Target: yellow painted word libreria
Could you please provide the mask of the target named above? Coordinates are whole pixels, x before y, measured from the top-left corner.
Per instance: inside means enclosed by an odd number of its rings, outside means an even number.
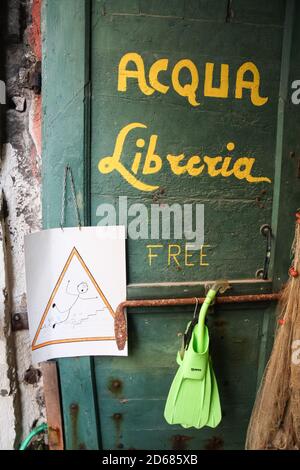
[[[183,153],[177,155],[167,154],[165,158],[156,153],[156,148],[158,135],[151,135],[149,140],[146,146],[146,140],[142,138],[137,138],[135,144],[138,149],[145,149],[145,158],[143,158],[143,154],[140,150],[131,155],[124,155],[123,149],[126,140],[131,131],[138,129],[148,129],[144,123],[135,122],[129,124],[122,128],[117,137],[114,150],[112,156],[106,156],[100,159],[98,166],[99,171],[103,174],[108,174],[114,172],[118,172],[130,185],[139,190],[144,191],[153,191],[159,188],[159,185],[148,184],[145,180],[148,175],[158,174],[162,170],[163,164],[167,164],[170,168],[172,173],[179,177],[186,174],[193,177],[197,177],[205,174],[211,177],[221,177],[226,178],[233,176],[240,180],[244,180],[249,183],[272,182],[268,177],[255,175],[253,173],[253,167],[255,162],[255,158],[242,156],[237,158],[229,155],[225,156],[219,156],[197,155],[187,156]],[[235,148],[234,141],[227,143],[227,151],[232,152]]]
[[[197,96],[199,94],[200,80],[198,69],[193,61],[189,59],[180,59],[171,70],[170,85],[167,81],[165,74],[170,69],[169,58],[163,58],[156,60],[150,67],[147,80],[144,63],[142,56],[135,52],[131,52],[124,55],[119,62],[118,75],[118,92],[126,92],[128,79],[134,79],[142,93],[147,96],[151,96],[154,92],[165,94],[171,89],[171,85],[177,94],[187,99],[190,105],[194,107],[201,105]],[[242,99],[244,89],[249,90],[251,102],[255,106],[262,106],[268,101],[268,97],[264,97],[260,96],[260,74],[256,65],[252,61],[248,61],[241,64],[236,73],[235,78],[235,99]],[[216,79],[215,64],[208,61],[205,65],[205,70],[203,80],[203,93],[205,97],[223,98],[228,98],[229,92],[229,64],[224,63],[220,64],[220,70],[218,78],[219,86],[214,86]],[[182,73],[188,76],[188,83],[182,82]]]

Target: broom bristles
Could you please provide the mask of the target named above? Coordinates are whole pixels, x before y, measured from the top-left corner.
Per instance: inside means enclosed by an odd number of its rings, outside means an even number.
[[[278,324],[271,356],[265,370],[260,387],[258,391],[247,432],[246,449],[252,450],[273,449],[300,450],[300,363],[293,353],[295,348],[296,341],[300,339],[300,276],[296,277],[290,277],[283,291],[279,305]],[[294,269],[300,273],[300,225],[296,223],[295,236],[292,248],[294,256]],[[298,348],[300,349],[300,342]]]

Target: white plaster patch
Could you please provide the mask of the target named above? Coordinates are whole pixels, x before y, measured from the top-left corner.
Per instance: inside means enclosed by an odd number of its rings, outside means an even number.
[[[31,163],[30,157],[32,146],[28,133],[24,132],[23,139],[24,147],[20,153],[9,144],[3,145],[2,166],[0,175],[2,188],[6,197],[9,215],[7,221],[9,233],[9,285],[11,296],[10,302],[12,313],[26,312],[26,295],[24,261],[24,234],[40,230],[41,224],[40,184],[34,175],[30,167]],[[15,421],[19,421],[18,425],[22,430],[23,439],[30,431],[34,422],[45,417],[42,395],[42,379],[37,386],[28,384],[23,381],[25,372],[31,365],[31,345],[28,331],[24,330],[14,334],[14,343],[17,365],[17,374],[18,384],[11,384],[8,377],[2,390],[17,386],[20,392],[21,416],[17,416],[18,412],[14,403],[14,394],[5,397],[1,396],[2,385],[0,385],[0,429],[5,425],[6,433],[0,433],[0,449],[12,449],[16,438]],[[1,377],[7,377],[7,364],[4,359],[1,346],[1,335],[0,337],[0,369]],[[8,338],[3,338],[3,343]]]
[[[21,161],[22,156],[9,144],[6,144],[3,149],[3,161],[0,175],[2,183],[2,188],[7,199],[9,215],[8,222],[10,237],[11,250],[10,285],[12,297],[12,308],[13,312],[24,311],[25,276],[24,265],[24,235],[39,230],[41,225],[40,186],[35,177],[30,175],[30,168]]]
[[[7,281],[5,263],[5,245],[1,221],[0,228],[0,429],[5,429],[7,432],[0,432],[0,449],[5,449],[5,450],[13,448],[15,437],[15,421],[14,398],[14,394],[10,376],[9,375],[10,363],[9,365],[10,346],[7,335],[9,331],[9,316],[6,291],[7,291]]]

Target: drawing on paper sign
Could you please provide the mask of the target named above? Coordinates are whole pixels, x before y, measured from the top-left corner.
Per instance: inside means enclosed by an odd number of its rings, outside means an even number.
[[[114,329],[114,312],[111,306],[91,272],[76,248],[74,246],[65,264],[49,299],[42,317],[33,340],[32,346],[32,350],[36,350],[45,346],[64,343],[71,343],[87,341],[104,341],[115,340]]]
[[[71,227],[63,230],[56,228],[30,234],[25,237],[25,264],[29,331],[32,345],[32,359],[37,362],[64,357],[93,356],[128,356],[127,342],[123,351],[118,350],[115,334],[115,311],[120,302],[126,300],[126,267],[125,226],[110,226],[108,227],[84,227],[80,229]]]

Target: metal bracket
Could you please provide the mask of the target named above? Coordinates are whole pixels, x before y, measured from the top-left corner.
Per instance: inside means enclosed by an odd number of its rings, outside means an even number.
[[[13,331],[17,331],[29,329],[28,322],[28,318],[27,313],[14,313],[12,317],[12,329]]]
[[[268,273],[270,261],[271,253],[272,230],[272,229],[269,224],[265,224],[260,227],[260,232],[266,239],[266,252],[264,264],[264,267],[256,271],[256,278],[265,280],[268,279]]]
[[[226,280],[221,280],[219,281],[205,284],[205,296],[207,295],[209,290],[213,288],[219,292],[220,294],[224,294],[228,289],[232,289],[228,281]],[[215,309],[216,297],[211,303],[208,309],[208,313],[211,314],[215,313]]]

